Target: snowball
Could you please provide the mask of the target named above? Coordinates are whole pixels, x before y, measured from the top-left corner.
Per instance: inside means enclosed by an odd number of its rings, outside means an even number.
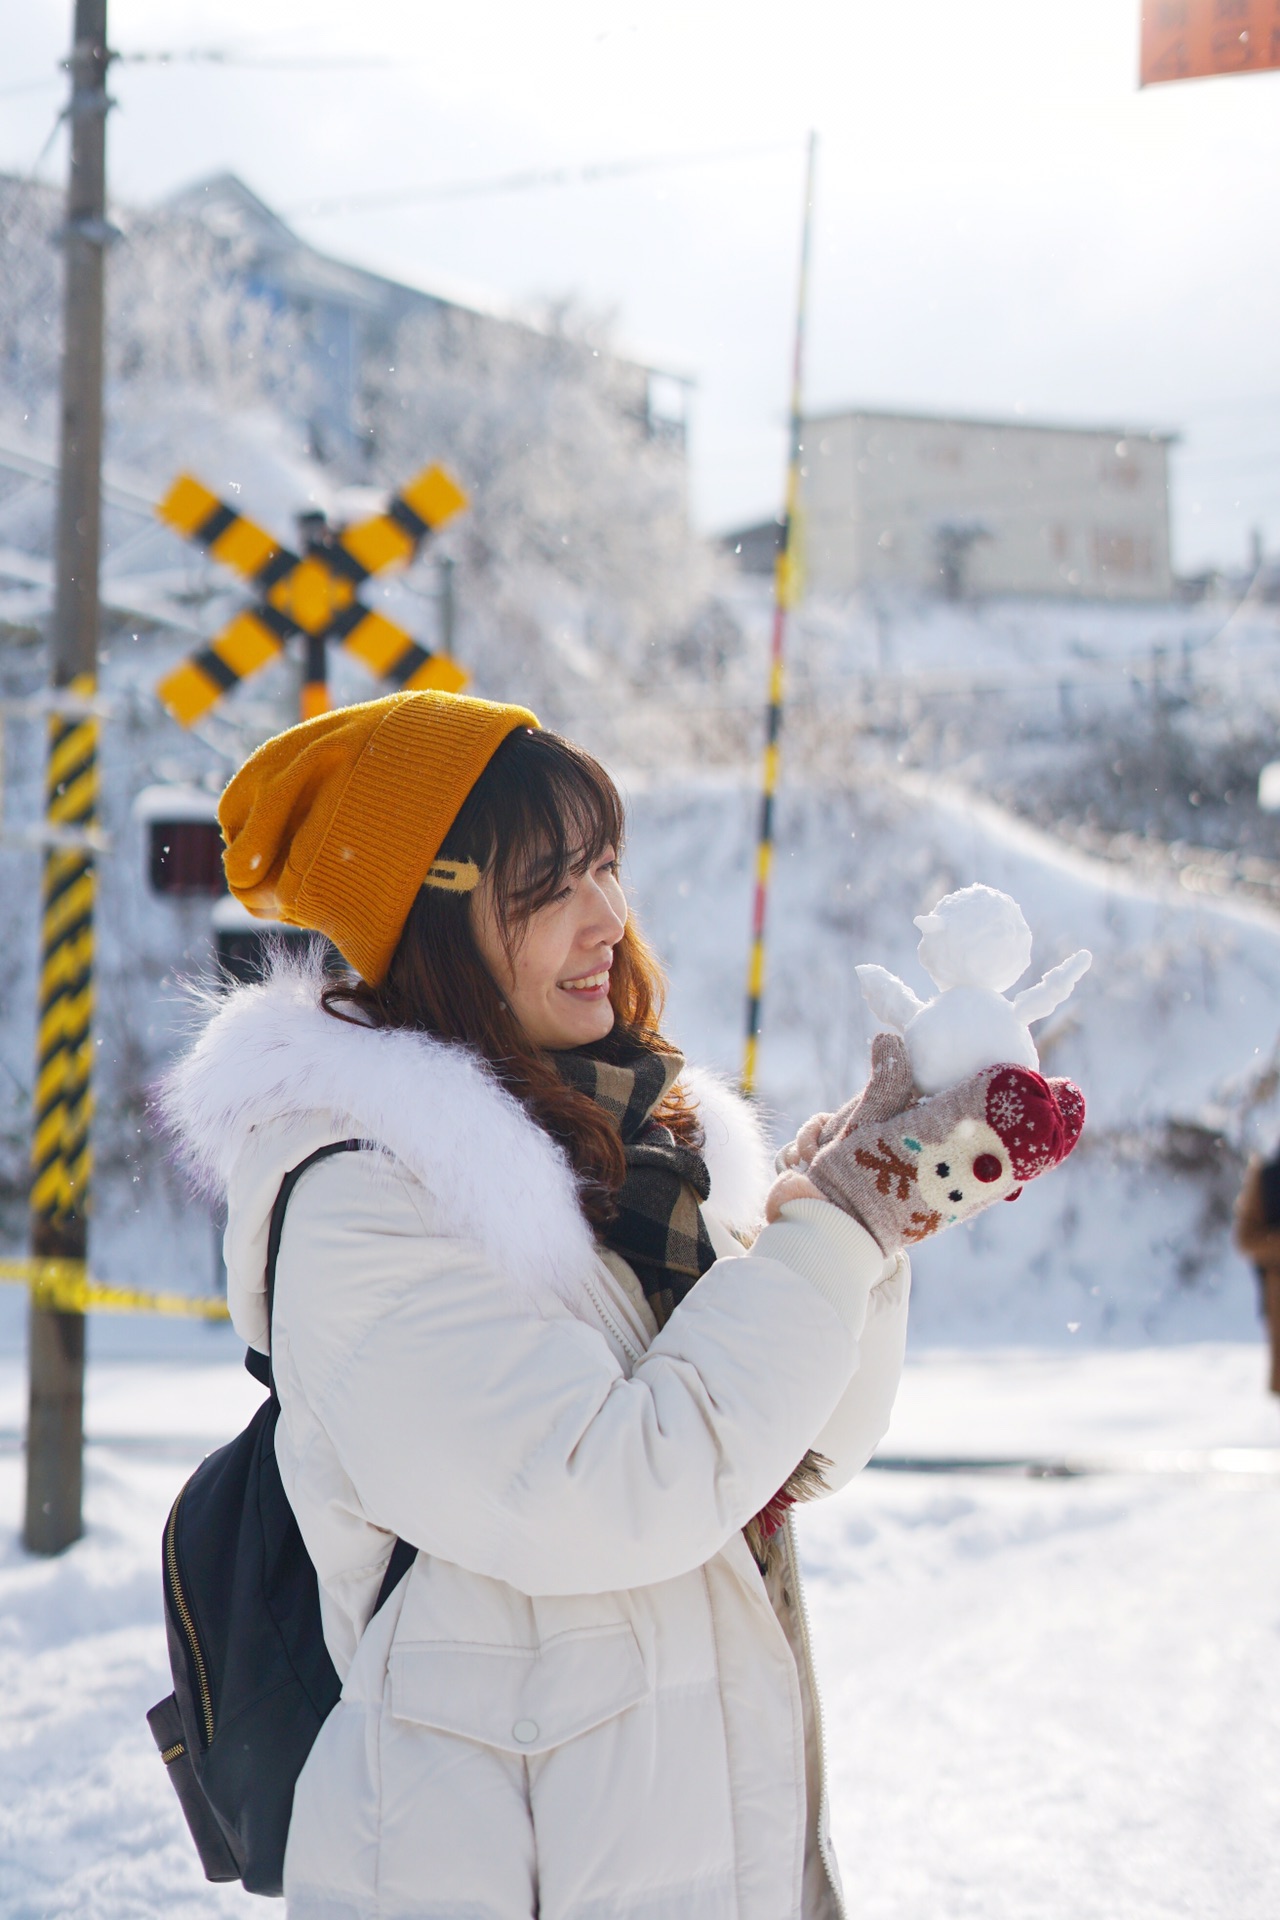
[[[922,966],[940,988],[966,986],[986,988],[1002,994],[1026,971],[1031,959],[1032,933],[1017,903],[1007,894],[979,883],[945,896],[930,913],[916,917],[914,923],[923,933],[917,952]]]
[[[905,983],[878,965],[864,964],[855,969],[865,998],[877,1018],[904,1036],[916,1084],[924,1094],[937,1092],[989,1066],[1008,1063],[1036,1070],[1039,1058],[1029,1028],[1065,1001],[1090,964],[1091,956],[1085,948],[1061,962],[1010,1002],[1003,994],[1027,969],[1033,936],[1020,909],[1010,895],[979,883],[948,895],[913,923],[922,930],[918,957],[940,991],[924,1006]]]

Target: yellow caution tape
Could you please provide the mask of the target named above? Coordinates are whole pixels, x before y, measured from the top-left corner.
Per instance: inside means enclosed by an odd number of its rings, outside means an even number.
[[[28,1285],[35,1305],[48,1310],[83,1314],[90,1311],[159,1313],[215,1321],[229,1320],[227,1304],[218,1298],[154,1292],[110,1286],[91,1280],[83,1263],[72,1260],[26,1258],[18,1260],[0,1260],[0,1281]]]

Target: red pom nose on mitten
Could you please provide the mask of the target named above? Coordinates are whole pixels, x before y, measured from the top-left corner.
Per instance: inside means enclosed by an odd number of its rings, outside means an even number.
[[[1084,1122],[1084,1099],[1078,1088],[1066,1080],[1047,1081],[1037,1073],[1010,1064],[988,1068],[940,1094],[908,1104],[914,1092],[903,1042],[898,1035],[880,1034],[873,1043],[871,1079],[863,1095],[821,1126],[809,1163],[783,1175],[770,1195],[770,1215],[787,1199],[817,1193],[859,1219],[886,1253],[922,1240],[1000,1200],[1015,1198],[1023,1185],[1058,1164],[1075,1146]]]
[[[986,1080],[984,1119],[999,1135],[1018,1181],[1027,1181],[1062,1161],[1075,1145],[1083,1126],[1084,1104],[1082,1093],[1070,1080],[1047,1081],[1037,1073],[1016,1065],[988,1069],[963,1086]]]

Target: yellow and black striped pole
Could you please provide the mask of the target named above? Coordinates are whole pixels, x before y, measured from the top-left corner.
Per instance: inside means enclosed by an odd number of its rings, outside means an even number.
[[[803,452],[802,379],[817,134],[809,137],[790,405],[789,448],[784,514],[775,566],[775,592],[771,642],[761,803],[758,826],[747,996],[746,1039],[740,1089],[748,1096],[755,1093],[765,971],[765,936],[769,885],[773,866],[775,808],[784,699],[784,658],[788,615],[799,597],[799,534],[801,465]]]
[[[97,807],[97,718],[92,707],[94,681],[88,675],[76,677],[62,693],[49,723],[40,969],[32,1148],[31,1245],[36,1261],[55,1261],[83,1274],[87,1255],[87,1220],[91,1169],[94,858],[93,841]],[[81,1533],[85,1328],[83,1310],[32,1292],[30,1334],[25,1543],[32,1552],[57,1553]]]
[[[40,1238],[83,1240],[91,1166],[92,1062],[94,858],[92,842],[97,810],[97,718],[92,709],[93,681],[81,676],[68,689],[71,699],[51,716],[46,782],[45,837],[31,1204]]]

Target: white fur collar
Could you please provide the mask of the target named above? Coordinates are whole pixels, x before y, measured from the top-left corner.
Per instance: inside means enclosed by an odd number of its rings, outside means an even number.
[[[159,1111],[176,1140],[178,1158],[204,1190],[220,1193],[231,1187],[240,1160],[272,1153],[269,1141],[279,1137],[283,1164],[259,1168],[254,1187],[274,1194],[299,1134],[278,1122],[321,1116],[318,1135],[376,1141],[408,1168],[430,1194],[440,1234],[478,1240],[488,1256],[534,1297],[549,1290],[572,1307],[595,1263],[591,1232],[579,1209],[574,1176],[564,1155],[470,1049],[423,1034],[373,1030],[336,1021],[318,1006],[319,968],[279,960],[266,982],[227,992],[193,1047],[172,1068],[159,1091]],[[710,1209],[731,1228],[748,1229],[758,1222],[771,1173],[769,1151],[754,1113],[724,1082],[705,1072],[686,1070],[682,1078],[699,1108],[711,1181]],[[255,1222],[250,1231],[264,1246],[263,1223]]]

